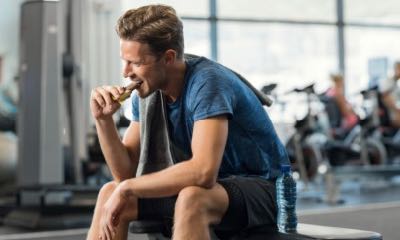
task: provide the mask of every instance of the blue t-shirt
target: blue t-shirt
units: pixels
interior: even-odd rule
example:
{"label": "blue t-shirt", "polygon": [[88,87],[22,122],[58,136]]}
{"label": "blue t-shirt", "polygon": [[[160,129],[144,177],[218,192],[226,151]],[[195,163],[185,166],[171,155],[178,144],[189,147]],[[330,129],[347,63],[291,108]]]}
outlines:
{"label": "blue t-shirt", "polygon": [[[185,83],[181,96],[174,102],[167,105],[169,124],[170,136],[173,143],[191,157],[191,144],[194,122],[220,115],[227,115],[229,122],[229,129],[227,141],[218,177],[222,178],[230,175],[253,176],[259,176],[269,179],[274,179],[280,174],[280,164],[290,164],[284,147],[278,137],[271,121],[256,95],[232,71],[217,63],[202,57],[186,61]],[[139,97],[135,94],[132,99],[134,121],[139,121]]]}

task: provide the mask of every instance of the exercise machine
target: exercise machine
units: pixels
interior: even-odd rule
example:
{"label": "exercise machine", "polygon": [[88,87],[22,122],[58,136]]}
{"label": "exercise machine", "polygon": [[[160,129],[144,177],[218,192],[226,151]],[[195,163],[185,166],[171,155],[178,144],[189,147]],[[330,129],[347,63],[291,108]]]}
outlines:
{"label": "exercise machine", "polygon": [[20,91],[19,112],[17,123],[17,131],[19,140],[18,147],[17,186],[15,190],[15,205],[3,220],[4,225],[19,226],[34,229],[54,229],[78,227],[85,227],[89,224],[99,186],[90,186],[82,185],[81,157],[78,149],[82,144],[82,138],[77,137],[81,130],[82,108],[81,101],[79,97],[81,89],[79,83],[73,56],[76,51],[72,43],[72,1],[41,1],[26,1],[21,6],[20,69],[19,87]]}

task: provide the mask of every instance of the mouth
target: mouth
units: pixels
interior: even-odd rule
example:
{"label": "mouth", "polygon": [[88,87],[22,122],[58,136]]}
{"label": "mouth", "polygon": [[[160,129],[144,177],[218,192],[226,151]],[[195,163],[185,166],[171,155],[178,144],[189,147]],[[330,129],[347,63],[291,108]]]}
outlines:
{"label": "mouth", "polygon": [[132,83],[131,83],[127,86],[124,88],[127,90],[133,91],[134,90],[140,87],[140,86],[143,82],[144,81],[136,80],[132,80]]}
{"label": "mouth", "polygon": [[124,92],[118,99],[113,97],[113,100],[121,102],[120,103],[120,104],[126,100],[126,99],[130,97],[130,96],[133,91],[133,90],[138,89],[143,82],[144,81],[131,81],[133,82],[124,87]]}

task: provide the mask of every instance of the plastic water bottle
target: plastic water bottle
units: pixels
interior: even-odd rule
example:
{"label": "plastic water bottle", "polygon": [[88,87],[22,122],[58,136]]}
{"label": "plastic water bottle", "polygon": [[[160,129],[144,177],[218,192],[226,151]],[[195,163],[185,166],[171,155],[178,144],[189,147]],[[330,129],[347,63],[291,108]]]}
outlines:
{"label": "plastic water bottle", "polygon": [[297,227],[296,204],[296,183],[291,174],[291,169],[290,165],[281,165],[281,174],[276,181],[277,203],[278,208],[277,225],[280,232],[295,232]]}

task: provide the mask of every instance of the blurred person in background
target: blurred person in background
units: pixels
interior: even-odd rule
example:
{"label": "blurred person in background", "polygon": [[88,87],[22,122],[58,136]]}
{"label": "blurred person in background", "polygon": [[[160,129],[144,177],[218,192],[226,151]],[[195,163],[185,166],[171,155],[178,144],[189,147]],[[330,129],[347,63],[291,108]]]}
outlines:
{"label": "blurred person in background", "polygon": [[387,111],[387,117],[388,125],[395,128],[400,128],[400,108],[398,103],[400,100],[400,89],[398,85],[398,81],[400,78],[400,61],[394,62],[394,71],[393,76],[389,77],[390,78],[382,79],[379,83],[379,90],[382,103],[384,107],[384,111]]}
{"label": "blurred person in background", "polygon": [[334,99],[335,103],[338,108],[340,116],[339,115],[340,122],[338,127],[341,131],[348,132],[352,128],[358,123],[358,118],[352,108],[351,104],[347,100],[344,93],[344,77],[340,74],[330,74],[330,78],[332,85],[325,93],[326,96]]}

